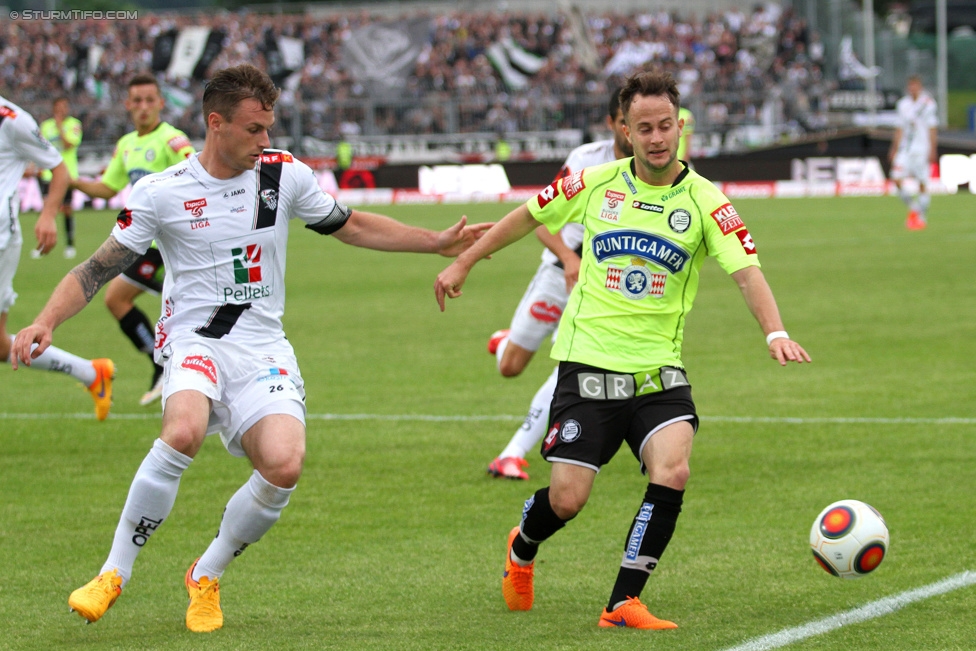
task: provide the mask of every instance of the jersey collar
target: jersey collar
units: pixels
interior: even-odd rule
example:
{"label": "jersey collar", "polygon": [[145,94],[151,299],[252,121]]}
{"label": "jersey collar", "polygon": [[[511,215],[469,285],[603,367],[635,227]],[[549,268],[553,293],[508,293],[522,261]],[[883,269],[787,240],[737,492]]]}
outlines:
{"label": "jersey collar", "polygon": [[[678,161],[682,163],[683,168],[670,187],[676,187],[686,178],[689,173],[690,169],[684,161]],[[635,162],[635,158],[631,156],[630,163],[630,171],[635,178],[638,178],[637,175]]]}

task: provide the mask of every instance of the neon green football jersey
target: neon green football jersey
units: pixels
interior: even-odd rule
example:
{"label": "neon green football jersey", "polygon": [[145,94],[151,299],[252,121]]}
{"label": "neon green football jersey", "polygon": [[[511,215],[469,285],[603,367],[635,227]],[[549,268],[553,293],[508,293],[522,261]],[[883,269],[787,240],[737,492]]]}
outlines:
{"label": "neon green football jersey", "polygon": [[[63,121],[63,138],[54,118],[45,119],[40,125],[41,135],[54,145],[61,154],[70,177],[74,180],[78,175],[77,147],[82,142],[82,123],[76,118],[68,116]],[[51,176],[49,171],[44,171],[48,173],[42,175],[42,180],[49,181]]]}
{"label": "neon green football jersey", "polygon": [[195,151],[186,134],[165,122],[161,122],[154,130],[142,136],[136,131],[130,132],[119,139],[114,154],[101,179],[106,186],[117,192],[129,184],[134,184],[143,177],[150,174],[160,172],[192,155]]}
{"label": "neon green football jersey", "polygon": [[730,201],[714,184],[686,167],[671,186],[649,186],[637,178],[632,157],[584,169],[551,184],[526,204],[532,216],[555,234],[568,222],[581,223],[585,228],[580,276],[561,318],[558,337],[552,351],[553,359],[577,362],[623,373],[635,373],[665,366],[680,366],[684,324],[697,293],[700,268],[706,256],[713,256],[728,274],[759,263],[752,238]]}

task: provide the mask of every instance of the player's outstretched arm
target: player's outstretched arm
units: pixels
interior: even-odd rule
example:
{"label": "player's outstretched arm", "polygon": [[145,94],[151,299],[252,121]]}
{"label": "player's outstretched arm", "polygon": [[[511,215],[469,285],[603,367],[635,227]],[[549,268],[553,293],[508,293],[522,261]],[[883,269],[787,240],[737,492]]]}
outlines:
{"label": "player's outstretched arm", "polygon": [[494,224],[486,223],[467,225],[465,217],[449,228],[439,232],[407,225],[386,216],[357,210],[353,210],[349,218],[341,228],[333,233],[334,237],[347,244],[376,250],[398,252],[436,253],[452,258],[472,245]]}
{"label": "player's outstretched arm", "polygon": [[471,268],[480,260],[522,238],[541,225],[531,215],[527,207],[523,203],[494,225],[472,246],[459,255],[455,261],[438,275],[434,285],[435,295],[441,311],[445,310],[445,297],[456,298],[461,295],[461,289]]}
{"label": "player's outstretched arm", "polygon": [[[54,329],[59,325],[82,310],[103,285],[116,276],[138,259],[139,255],[118,242],[114,236],[110,236],[89,259],[80,264],[65,276],[55,289],[46,305],[31,325],[19,331],[12,346],[10,360],[13,370],[17,369],[19,361],[29,366],[32,359],[40,355],[51,344]],[[32,354],[33,343],[38,345]]]}
{"label": "player's outstretched arm", "polygon": [[46,254],[52,250],[57,242],[57,235],[56,216],[60,207],[63,203],[68,188],[69,176],[66,165],[63,161],[51,170],[52,176],[49,190],[35,226],[35,236],[38,242],[37,248],[42,254]]}
{"label": "player's outstretched arm", "polygon": [[78,189],[90,197],[94,198],[111,199],[119,192],[108,187],[104,182],[100,181],[88,180],[79,178],[71,180],[70,186],[74,189]]}
{"label": "player's outstretched arm", "polygon": [[773,295],[759,267],[750,266],[730,274],[741,290],[747,305],[766,335],[770,356],[784,366],[790,361],[800,363],[812,361],[806,351],[796,342],[791,340],[786,333]]}

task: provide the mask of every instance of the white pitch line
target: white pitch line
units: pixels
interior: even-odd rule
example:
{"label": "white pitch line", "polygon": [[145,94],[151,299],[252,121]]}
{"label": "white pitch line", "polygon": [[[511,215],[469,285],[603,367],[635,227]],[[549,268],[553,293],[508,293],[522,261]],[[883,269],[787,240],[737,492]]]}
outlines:
{"label": "white pitch line", "polygon": [[[921,417],[778,417],[726,416],[705,416],[699,417],[706,422],[785,424],[803,425],[812,424],[920,424],[943,425],[976,425],[976,418],[956,417],[927,418]],[[310,420],[357,421],[450,422],[471,422],[494,421],[516,422],[524,420],[524,416],[498,414],[494,415],[441,415],[419,414],[379,414],[359,413],[345,414],[323,413],[319,414],[311,413],[305,417]],[[94,418],[93,413],[14,413],[0,412],[0,420],[55,420],[59,419],[90,420]],[[147,420],[160,418],[160,411],[141,413],[112,413],[109,418],[121,420]]]}
{"label": "white pitch line", "polygon": [[904,592],[872,602],[860,607],[800,626],[757,638],[737,646],[725,650],[727,651],[765,651],[778,648],[846,626],[890,614],[912,603],[976,584],[976,571],[966,571],[932,584]]}

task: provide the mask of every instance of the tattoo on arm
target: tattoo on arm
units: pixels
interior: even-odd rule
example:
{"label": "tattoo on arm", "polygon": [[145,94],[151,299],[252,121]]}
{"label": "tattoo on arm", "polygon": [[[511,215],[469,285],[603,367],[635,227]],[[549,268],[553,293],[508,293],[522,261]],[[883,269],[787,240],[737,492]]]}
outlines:
{"label": "tattoo on arm", "polygon": [[120,243],[111,235],[88,260],[74,268],[70,273],[75,276],[81,285],[87,302],[91,300],[103,285],[122,272],[141,256]]}

